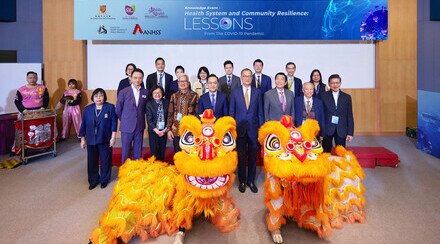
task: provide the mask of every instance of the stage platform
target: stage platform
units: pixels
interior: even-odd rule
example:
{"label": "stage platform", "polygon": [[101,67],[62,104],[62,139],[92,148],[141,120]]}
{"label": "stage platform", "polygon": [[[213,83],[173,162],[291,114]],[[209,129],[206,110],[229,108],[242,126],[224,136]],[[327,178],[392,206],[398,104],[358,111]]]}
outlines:
{"label": "stage platform", "polygon": [[[354,152],[360,164],[364,168],[374,168],[377,166],[381,166],[396,167],[400,161],[398,155],[391,151],[383,147],[348,147],[347,149]],[[121,166],[121,148],[116,147],[113,148],[112,161],[114,166]],[[173,161],[173,148],[166,148],[165,161],[172,163]],[[151,154],[149,147],[144,147],[142,151],[142,157],[145,159],[150,158]],[[257,165],[262,167],[262,162],[261,158],[257,155]]]}

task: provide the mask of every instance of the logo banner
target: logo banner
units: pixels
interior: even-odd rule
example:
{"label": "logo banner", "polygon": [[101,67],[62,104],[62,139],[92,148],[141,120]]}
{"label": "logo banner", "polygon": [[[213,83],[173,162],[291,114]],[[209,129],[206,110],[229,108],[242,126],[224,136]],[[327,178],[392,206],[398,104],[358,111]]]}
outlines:
{"label": "logo banner", "polygon": [[279,1],[271,0],[250,0],[240,1],[224,0],[220,1],[200,0],[184,1],[178,0],[124,1],[74,0],[74,36],[76,40],[386,40],[388,36],[388,0],[301,0]]}

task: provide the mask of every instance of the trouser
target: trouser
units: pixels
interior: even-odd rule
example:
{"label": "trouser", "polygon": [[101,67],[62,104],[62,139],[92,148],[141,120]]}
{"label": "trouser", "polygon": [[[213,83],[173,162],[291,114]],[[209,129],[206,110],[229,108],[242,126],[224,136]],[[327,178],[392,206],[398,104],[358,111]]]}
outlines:
{"label": "trouser", "polygon": [[63,121],[62,138],[65,139],[69,137],[70,131],[70,127],[71,123],[73,123],[77,136],[78,136],[80,128],[81,122],[81,117],[80,106],[78,105],[72,106],[68,106],[66,103],[63,113],[62,117]]}
{"label": "trouser", "polygon": [[133,149],[133,161],[142,157],[143,132],[143,130],[138,130],[136,129],[133,133],[127,132],[121,132],[122,152],[122,161],[120,162],[125,163],[126,159],[130,157],[130,151],[132,147]]}
{"label": "trouser", "polygon": [[[87,145],[87,161],[88,181],[90,185],[95,185],[99,183],[104,184],[108,183],[111,177],[112,159],[112,149],[108,143],[104,143],[93,145]],[[100,168],[99,165],[99,160],[100,162]],[[100,169],[100,175],[99,172],[99,167]]]}
{"label": "trouser", "polygon": [[180,136],[174,136],[173,141],[174,153],[178,153],[177,152],[181,151],[180,144],[179,145],[180,141]]}
{"label": "trouser", "polygon": [[[251,138],[246,131],[246,134],[243,136],[239,136],[237,139],[238,163],[238,177],[240,183],[249,183],[254,182],[256,173],[256,164],[257,142],[257,138]],[[246,160],[248,164],[247,173],[247,178],[246,175]]]}
{"label": "trouser", "polygon": [[322,143],[323,148],[325,152],[331,152],[333,144],[333,137],[336,145],[341,145],[345,147],[346,143],[346,137],[340,137],[337,135],[337,131],[335,130],[334,134],[329,136],[324,136]]}
{"label": "trouser", "polygon": [[160,137],[153,131],[151,130],[148,131],[149,135],[149,143],[152,156],[153,155],[157,157],[155,158],[161,161],[164,161],[165,156],[165,152],[166,148],[167,138],[166,133],[164,136]]}

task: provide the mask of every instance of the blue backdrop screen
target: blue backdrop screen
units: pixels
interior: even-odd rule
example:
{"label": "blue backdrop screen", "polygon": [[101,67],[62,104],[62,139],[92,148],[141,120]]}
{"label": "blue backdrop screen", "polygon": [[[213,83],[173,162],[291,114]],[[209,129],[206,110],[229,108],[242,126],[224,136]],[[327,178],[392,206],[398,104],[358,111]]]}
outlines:
{"label": "blue backdrop screen", "polygon": [[388,36],[388,17],[387,0],[292,0],[288,1],[258,0],[234,1],[230,0],[214,1],[202,1],[198,0],[184,1],[171,0],[159,1],[134,0],[129,2],[125,1],[74,0],[74,35],[76,40],[386,40]]}

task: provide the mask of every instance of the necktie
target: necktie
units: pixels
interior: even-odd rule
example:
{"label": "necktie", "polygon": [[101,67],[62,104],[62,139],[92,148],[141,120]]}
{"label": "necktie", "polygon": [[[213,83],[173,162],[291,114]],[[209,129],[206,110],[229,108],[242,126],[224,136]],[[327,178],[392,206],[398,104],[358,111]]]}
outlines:
{"label": "necktie", "polygon": [[260,88],[260,76],[257,76],[257,88]]}
{"label": "necktie", "polygon": [[246,88],[245,95],[245,101],[246,109],[248,109],[250,104],[249,93],[249,88]]}
{"label": "necktie", "polygon": [[215,110],[215,102],[216,104],[215,98],[215,94],[213,93],[211,93],[211,104],[213,108],[214,112]]}
{"label": "necktie", "polygon": [[282,108],[283,112],[285,111],[286,107],[286,102],[284,98],[284,94],[281,90],[280,95],[280,101],[282,104]]}
{"label": "necktie", "polygon": [[232,86],[231,85],[231,76],[228,76],[227,83],[228,87]]}
{"label": "necktie", "polygon": [[306,110],[308,114],[309,113],[311,109],[310,100],[307,100]]}
{"label": "necktie", "polygon": [[159,84],[158,85],[163,88],[163,73],[161,73],[160,76],[159,80]]}

